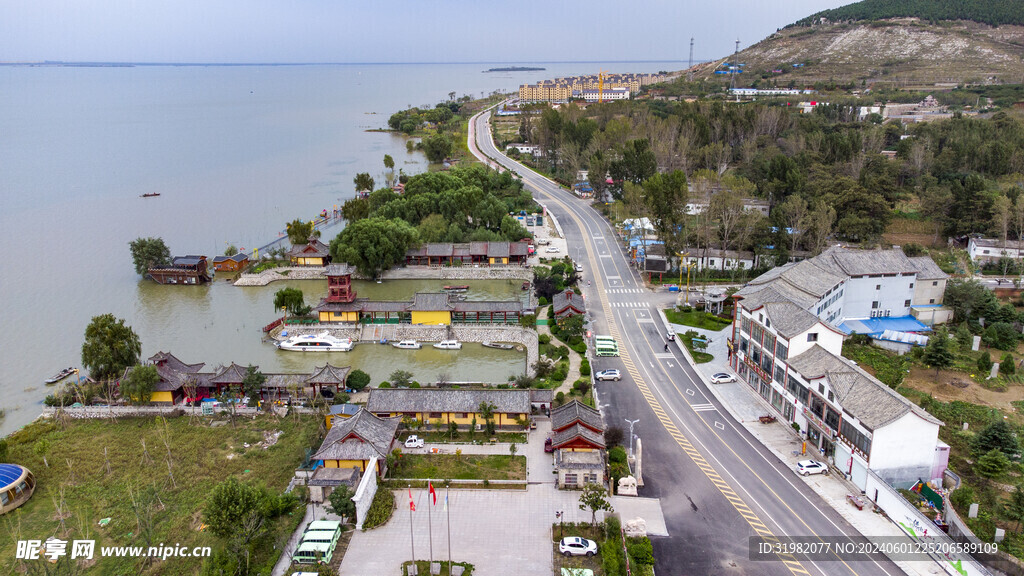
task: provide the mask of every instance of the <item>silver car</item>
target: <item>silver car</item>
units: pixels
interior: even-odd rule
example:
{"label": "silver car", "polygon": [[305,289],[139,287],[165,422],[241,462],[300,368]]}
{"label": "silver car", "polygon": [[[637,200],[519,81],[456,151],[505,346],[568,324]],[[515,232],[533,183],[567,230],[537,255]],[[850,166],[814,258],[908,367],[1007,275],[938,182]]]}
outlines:
{"label": "silver car", "polygon": [[603,381],[607,380],[618,381],[622,378],[619,370],[615,369],[608,369],[610,370],[605,370],[595,373],[595,379]]}

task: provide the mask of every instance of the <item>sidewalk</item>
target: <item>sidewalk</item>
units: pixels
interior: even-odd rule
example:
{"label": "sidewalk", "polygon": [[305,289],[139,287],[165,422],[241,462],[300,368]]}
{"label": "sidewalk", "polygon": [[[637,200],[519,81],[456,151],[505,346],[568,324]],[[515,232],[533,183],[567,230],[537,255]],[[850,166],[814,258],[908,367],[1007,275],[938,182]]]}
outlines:
{"label": "sidewalk", "polygon": [[[676,343],[690,364],[704,377],[707,387],[731,415],[782,462],[793,468],[799,460],[816,458],[817,454],[811,451],[801,455],[801,440],[788,424],[780,420],[770,424],[761,424],[757,417],[766,414],[775,414],[772,409],[752,388],[740,381],[727,384],[710,384],[708,379],[711,374],[719,372],[736,374],[726,362],[727,350],[725,342],[730,328],[719,331],[711,331],[668,323],[661,313],[663,323],[680,332],[691,330],[713,337],[707,351],[715,356],[709,363],[695,365],[678,338]],[[857,529],[861,534],[872,537],[891,536],[905,536],[904,532],[885,516],[872,512],[872,506],[866,506],[860,511],[846,500],[847,494],[860,494],[860,489],[838,474],[820,475],[800,477],[794,473],[794,480],[804,482],[841,516]],[[920,576],[946,573],[939,564],[929,561],[894,561],[907,575]]]}

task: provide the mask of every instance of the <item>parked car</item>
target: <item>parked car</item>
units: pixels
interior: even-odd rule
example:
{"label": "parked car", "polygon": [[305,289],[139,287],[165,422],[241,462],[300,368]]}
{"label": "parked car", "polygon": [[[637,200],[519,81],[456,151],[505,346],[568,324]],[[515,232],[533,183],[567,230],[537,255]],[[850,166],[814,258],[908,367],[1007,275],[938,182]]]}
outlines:
{"label": "parked car", "polygon": [[536,241],[538,245],[547,245],[551,242],[547,239],[540,239]]}
{"label": "parked car", "polygon": [[735,377],[727,373],[715,373],[711,378],[711,382],[715,384],[722,383],[729,383],[737,381]]}
{"label": "parked car", "polygon": [[575,263],[574,266],[575,271],[578,273],[582,273],[583,271],[583,266],[579,263]]}
{"label": "parked car", "polygon": [[559,543],[559,552],[565,556],[594,556],[597,552],[597,545],[594,541],[578,537],[565,537]]}
{"label": "parked car", "polygon": [[673,332],[669,332],[665,335],[669,342],[670,341],[675,341],[677,335]]}
{"label": "parked car", "polygon": [[559,248],[555,246],[550,246],[544,250],[547,252],[550,253],[555,253],[559,252]]}
{"label": "parked car", "polygon": [[548,437],[545,441],[544,448],[545,453],[550,453],[554,452],[553,441],[552,437]]}
{"label": "parked car", "polygon": [[595,373],[595,379],[603,381],[608,380],[619,381],[621,377],[620,371],[616,369],[610,369],[601,371]]}
{"label": "parked car", "polygon": [[821,474],[828,475],[828,469],[827,465],[821,462],[813,460],[804,460],[798,462],[796,468],[798,473],[804,476],[807,476],[813,474]]}
{"label": "parked car", "polygon": [[425,443],[424,439],[419,437],[415,435],[411,435],[406,439],[404,444],[406,448],[420,448],[424,447]]}

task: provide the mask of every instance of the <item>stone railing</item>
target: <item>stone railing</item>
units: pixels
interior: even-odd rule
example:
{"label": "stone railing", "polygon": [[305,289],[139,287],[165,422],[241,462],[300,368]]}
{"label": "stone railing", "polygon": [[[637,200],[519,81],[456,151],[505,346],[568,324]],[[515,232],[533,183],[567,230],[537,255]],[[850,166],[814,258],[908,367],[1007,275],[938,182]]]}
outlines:
{"label": "stone railing", "polygon": [[294,280],[317,279],[326,278],[325,274],[326,268],[314,266],[312,267],[280,267],[265,270],[257,274],[241,274],[238,279],[234,282],[234,286],[265,286],[275,281],[284,280]]}

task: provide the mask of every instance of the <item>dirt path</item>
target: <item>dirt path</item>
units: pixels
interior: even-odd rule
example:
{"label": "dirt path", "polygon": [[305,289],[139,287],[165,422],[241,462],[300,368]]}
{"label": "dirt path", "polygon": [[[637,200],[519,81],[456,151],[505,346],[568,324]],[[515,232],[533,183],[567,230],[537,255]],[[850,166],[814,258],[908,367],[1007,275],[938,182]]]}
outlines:
{"label": "dirt path", "polygon": [[[972,380],[966,374],[941,370],[937,378],[934,370],[918,368],[913,368],[905,379],[904,385],[931,395],[936,399],[945,402],[957,400],[983,405],[995,407],[1008,412],[1016,412],[1011,402],[1024,399],[1024,386],[1010,385],[1004,393],[984,388]],[[953,381],[968,384],[965,388],[954,386]]]}

